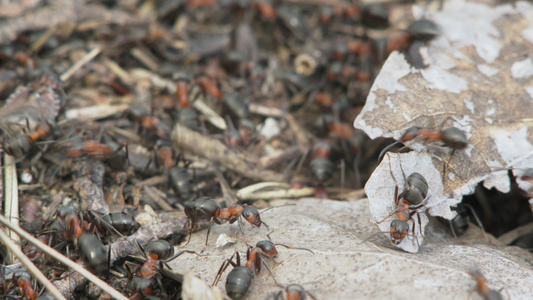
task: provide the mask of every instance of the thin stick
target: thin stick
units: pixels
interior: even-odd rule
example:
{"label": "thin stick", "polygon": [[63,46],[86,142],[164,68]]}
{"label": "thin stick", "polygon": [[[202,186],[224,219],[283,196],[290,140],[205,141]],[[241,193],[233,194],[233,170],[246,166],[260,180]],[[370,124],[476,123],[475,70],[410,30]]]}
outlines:
{"label": "thin stick", "polygon": [[101,51],[100,47],[96,47],[79,60],[65,72],[61,75],[60,74],[60,79],[63,83],[64,82],[69,79],[72,75],[84,65],[90,61],[100,53]]}
{"label": "thin stick", "polygon": [[[10,156],[4,153],[4,173],[5,175],[4,180],[5,192],[4,196],[5,210],[5,215],[13,225],[19,227],[19,211],[18,188],[17,173],[16,169],[15,160]],[[7,234],[16,244],[20,244],[20,240],[18,236],[11,231],[8,231]],[[12,251],[8,258],[9,263],[17,263]],[[22,250],[18,247],[18,253]]]}
{"label": "thin stick", "polygon": [[123,300],[129,299],[123,295],[119,292],[110,286],[108,284],[80,265],[61,254],[61,253],[35,238],[25,231],[20,228],[15,226],[8,221],[5,217],[0,215],[0,223],[9,228],[41,250],[46,254],[57,260],[85,277],[106,292],[116,299]]}
{"label": "thin stick", "polygon": [[19,247],[8,237],[2,228],[0,228],[0,241],[9,248],[12,254],[16,256],[22,263],[26,268],[56,299],[66,299],[59,291],[46,277],[31,261],[26,255],[22,254]]}

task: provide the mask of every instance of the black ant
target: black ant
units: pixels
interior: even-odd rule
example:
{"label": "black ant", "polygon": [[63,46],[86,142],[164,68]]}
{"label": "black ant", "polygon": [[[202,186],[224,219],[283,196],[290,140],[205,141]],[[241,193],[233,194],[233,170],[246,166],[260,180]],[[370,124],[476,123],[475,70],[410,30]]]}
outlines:
{"label": "black ant", "polygon": [[[270,241],[264,240],[258,242],[255,247],[249,246],[247,250],[246,259],[246,263],[241,265],[240,255],[237,250],[230,258],[225,260],[221,266],[216,276],[212,286],[216,286],[225,270],[231,265],[233,266],[233,270],[228,274],[225,287],[227,295],[232,299],[241,299],[248,291],[254,278],[261,270],[261,262],[264,262],[264,258],[273,259],[278,253],[276,246],[282,246],[288,249],[306,250],[314,254],[314,252],[305,248],[295,248],[280,244],[275,244]],[[273,277],[272,273],[266,264],[265,265]],[[236,262],[232,261],[236,257]]]}
{"label": "black ant", "polygon": [[502,300],[503,298],[499,291],[494,290],[489,288],[487,284],[486,280],[480,271],[476,269],[469,271],[470,275],[476,280],[478,293],[486,300]]}
{"label": "black ant", "polygon": [[[143,296],[151,294],[153,289],[152,280],[157,273],[158,268],[162,270],[164,265],[171,270],[167,263],[175,259],[185,253],[195,254],[199,256],[203,256],[194,251],[188,250],[182,250],[174,254],[174,247],[166,241],[162,240],[157,240],[149,243],[145,251],[137,241],[137,244],[146,261],[139,269],[139,278],[134,279],[134,288],[135,292],[131,299],[142,299]],[[160,277],[157,277],[158,283],[160,287],[163,287]]]}
{"label": "black ant", "polygon": [[[216,200],[208,197],[200,197],[185,204],[185,213],[188,218],[187,226],[189,222],[192,230],[196,227],[197,222],[200,220],[207,220],[210,222],[207,233],[205,246],[207,246],[209,234],[210,233],[212,222],[221,225],[228,221],[232,225],[235,221],[239,221],[241,216],[249,223],[253,226],[260,227],[262,223],[269,228],[267,224],[261,221],[260,214],[256,208],[252,206],[236,204],[234,204],[227,208],[222,208]],[[191,237],[189,235],[189,242]]]}
{"label": "black ant", "polygon": [[326,141],[318,141],[313,146],[312,153],[312,157],[310,163],[310,169],[313,176],[319,183],[316,189],[315,196],[317,198],[329,198],[329,197],[323,186],[324,182],[330,180],[335,170],[335,166],[331,158],[332,144]]}

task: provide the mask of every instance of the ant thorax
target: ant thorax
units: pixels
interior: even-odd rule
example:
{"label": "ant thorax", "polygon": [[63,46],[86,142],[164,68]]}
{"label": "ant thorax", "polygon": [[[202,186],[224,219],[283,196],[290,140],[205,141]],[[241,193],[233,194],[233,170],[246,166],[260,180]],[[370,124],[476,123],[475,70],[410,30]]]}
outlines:
{"label": "ant thorax", "polygon": [[[443,186],[441,174],[434,165],[431,156],[427,153],[410,152],[405,154],[387,153],[366,184],[365,191],[368,197],[370,212],[374,221],[390,241],[394,239],[391,234],[391,224],[399,224],[396,220],[407,222],[409,230],[401,241],[394,240],[396,246],[407,252],[416,253],[423,243],[425,226],[429,223],[426,211],[435,216],[440,216],[447,219],[453,218],[454,214],[449,207],[460,202],[460,197],[450,199],[443,192]],[[401,228],[405,228],[402,222]],[[400,236],[398,232],[396,236]]]}

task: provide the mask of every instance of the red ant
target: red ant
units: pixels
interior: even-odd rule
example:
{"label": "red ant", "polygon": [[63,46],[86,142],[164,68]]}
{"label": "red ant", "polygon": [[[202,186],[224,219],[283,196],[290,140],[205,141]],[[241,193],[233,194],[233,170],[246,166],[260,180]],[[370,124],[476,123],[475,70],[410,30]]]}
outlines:
{"label": "red ant", "polygon": [[166,139],[170,138],[170,125],[158,118],[153,116],[149,116],[147,109],[139,106],[138,106],[131,109],[131,114],[134,119],[138,120],[142,127],[154,132],[157,136],[161,138]]}
{"label": "red ant", "polygon": [[199,86],[207,93],[216,99],[220,99],[219,100],[223,98],[224,94],[219,88],[217,85],[217,83],[207,77],[203,76],[200,77],[196,79],[196,81]]}
{"label": "red ant", "polygon": [[[264,258],[273,259],[278,253],[276,246],[282,246],[288,249],[306,250],[314,254],[314,252],[305,248],[295,248],[280,244],[275,244],[270,241],[264,240],[258,242],[255,247],[249,246],[247,250],[246,261],[245,265],[241,265],[240,255],[237,250],[230,258],[225,260],[221,266],[216,276],[212,286],[216,286],[222,275],[229,265],[233,265],[233,269],[227,276],[225,288],[226,288],[226,292],[231,299],[241,299],[248,291],[254,278],[261,270],[261,262],[264,262]],[[266,264],[265,265],[277,283],[277,282]],[[236,262],[232,261],[236,256]]]}
{"label": "red ant", "polygon": [[421,219],[418,210],[423,207],[424,207],[429,197],[428,194],[428,184],[425,178],[419,173],[413,173],[406,178],[400,163],[400,167],[404,178],[405,189],[402,193],[398,194],[399,186],[392,172],[392,168],[389,156],[389,171],[395,183],[395,191],[394,196],[396,209],[391,214],[377,224],[380,224],[394,214],[397,216],[397,220],[393,220],[391,223],[390,240],[395,245],[399,245],[407,235],[409,228],[408,222],[410,219],[413,223],[413,227],[412,230],[414,235],[416,224],[412,217],[417,213],[419,225],[421,223]]}
{"label": "red ant", "polygon": [[486,280],[482,274],[479,270],[475,269],[470,271],[469,274],[476,280],[477,284],[478,293],[486,300],[502,300],[503,298],[499,291],[494,290],[489,288],[487,284]]}
{"label": "red ant", "polygon": [[256,0],[252,2],[252,7],[254,7],[258,12],[262,18],[268,21],[273,21],[275,20],[277,16],[277,12],[275,7],[273,6],[271,1],[267,0]]}
{"label": "red ant", "polygon": [[[152,281],[158,269],[163,269],[164,266],[171,270],[167,263],[175,259],[185,253],[195,254],[199,256],[203,256],[194,251],[188,250],[182,250],[174,254],[174,247],[166,241],[162,240],[156,240],[148,244],[147,248],[148,256],[138,241],[137,244],[146,261],[140,268],[139,272],[139,276],[141,279],[136,278],[134,281],[134,286],[135,292],[131,299],[142,299],[146,295],[150,295],[153,289]],[[164,287],[159,276],[157,279],[160,287]]]}
{"label": "red ant", "polygon": [[[249,223],[253,226],[260,227],[262,223],[268,228],[267,224],[261,221],[260,214],[256,208],[252,206],[236,204],[234,204],[227,208],[221,208],[220,204],[214,199],[207,197],[200,197],[185,204],[185,213],[188,218],[186,225],[190,222],[192,231],[195,228],[198,220],[207,220],[210,222],[207,233],[205,245],[207,246],[209,234],[213,223],[220,225],[224,224],[226,221],[232,224],[237,221],[241,230],[242,231],[240,218],[241,216]],[[189,235],[189,239],[188,243],[191,237]]]}
{"label": "red ant", "polygon": [[86,233],[82,227],[81,222],[74,209],[68,207],[62,212],[60,212],[60,218],[64,219],[66,223],[66,227],[64,235],[67,240],[75,240],[80,251],[82,258],[85,259],[89,267],[96,273],[103,273],[109,264],[109,254],[102,242],[92,233]]}
{"label": "red ant", "polygon": [[315,143],[313,147],[311,160],[310,163],[310,169],[313,176],[319,182],[319,186],[316,188],[315,197],[320,198],[329,198],[329,197],[323,185],[327,181],[331,178],[335,169],[334,164],[331,159],[331,153],[332,147],[330,143],[326,141],[320,141]]}
{"label": "red ant", "polygon": [[39,125],[36,130],[27,134],[19,134],[13,137],[9,138],[3,142],[3,147],[6,153],[16,158],[20,158],[26,155],[29,151],[32,145],[39,140],[48,137],[56,128],[56,123],[52,120],[48,120],[43,124]]}
{"label": "red ant", "polygon": [[[310,296],[312,299],[316,300],[317,298],[308,291],[305,290],[302,285],[296,284],[290,284],[285,287],[284,288],[286,293],[286,295],[285,299],[288,300],[305,300],[306,298],[306,294]],[[282,296],[282,291],[279,291],[274,297],[275,300],[278,300],[283,299]],[[280,287],[284,287],[283,286],[280,285]]]}
{"label": "red ant", "polygon": [[105,144],[94,140],[87,140],[87,141],[72,144],[71,146],[67,148],[66,153],[71,157],[79,157],[83,155],[90,155],[104,158],[109,164],[113,170],[122,170],[126,168],[128,164],[128,160],[127,153],[121,149],[124,148],[124,144],[120,145],[114,142],[108,140]]}
{"label": "red ant", "polygon": [[[461,150],[466,148],[468,144],[468,141],[464,132],[456,127],[450,127],[440,131],[414,126],[407,129],[400,139],[392,144],[384,148],[379,154],[378,161],[380,161],[384,154],[396,145],[400,143],[404,144],[419,138],[423,139],[427,141],[442,142],[443,146],[451,149],[452,151],[448,160],[449,162],[457,150]],[[445,172],[446,161],[443,164],[443,179]]]}
{"label": "red ant", "polygon": [[31,281],[31,277],[29,273],[25,271],[17,271],[13,276],[13,282],[18,285],[22,294],[27,298],[33,300],[37,299],[38,295],[32,286]]}

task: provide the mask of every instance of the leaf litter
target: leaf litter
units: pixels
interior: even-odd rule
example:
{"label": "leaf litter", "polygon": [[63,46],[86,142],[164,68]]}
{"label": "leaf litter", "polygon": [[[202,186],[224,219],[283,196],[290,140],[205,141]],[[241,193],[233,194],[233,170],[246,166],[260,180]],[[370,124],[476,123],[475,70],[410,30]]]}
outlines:
{"label": "leaf litter", "polygon": [[361,114],[355,119],[354,126],[365,131],[371,138],[390,137],[398,140],[408,127],[417,126],[439,131],[452,125],[464,131],[468,139],[467,149],[455,152],[451,159],[447,149],[419,141],[407,146],[417,151],[426,150],[431,155],[434,167],[442,174],[443,160],[446,164],[446,177],[443,181],[445,192],[453,194],[450,204],[459,202],[462,196],[473,193],[476,184],[484,180],[487,188],[495,187],[502,192],[509,192],[510,187],[507,169],[513,169],[515,176],[520,176],[524,170],[533,166],[532,106],[533,76],[527,71],[527,65],[531,63],[533,7],[530,3],[517,2],[515,6],[508,4],[494,7],[459,0],[446,2],[442,11],[424,11],[420,8],[413,9],[415,15],[435,21],[441,27],[442,35],[420,51],[430,67],[420,70],[410,66],[403,55],[396,52],[390,55],[376,79]]}

